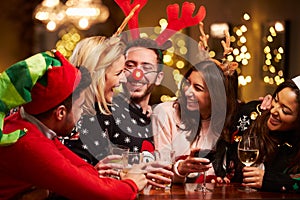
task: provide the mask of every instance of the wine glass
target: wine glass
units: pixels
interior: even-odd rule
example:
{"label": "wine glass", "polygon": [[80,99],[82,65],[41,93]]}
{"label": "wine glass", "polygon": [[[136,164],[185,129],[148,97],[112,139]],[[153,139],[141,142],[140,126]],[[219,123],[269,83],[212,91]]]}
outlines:
{"label": "wine glass", "polygon": [[[210,162],[206,162],[201,164],[207,165],[214,161],[215,159],[215,150],[213,149],[200,149],[198,153],[197,151],[194,156],[196,157],[205,158],[206,158],[210,160]],[[202,185],[197,185],[197,189],[196,187],[195,191],[200,191],[204,192],[211,191],[213,190],[206,187],[206,171],[204,171],[203,174],[203,181]]]}
{"label": "wine glass", "polygon": [[[250,166],[255,163],[257,159],[259,154],[259,150],[257,141],[256,137],[252,135],[253,136],[242,136],[241,139],[238,144],[238,157],[241,162],[246,166]],[[250,186],[245,186],[242,190],[247,192],[256,191],[256,190],[249,187]]]}

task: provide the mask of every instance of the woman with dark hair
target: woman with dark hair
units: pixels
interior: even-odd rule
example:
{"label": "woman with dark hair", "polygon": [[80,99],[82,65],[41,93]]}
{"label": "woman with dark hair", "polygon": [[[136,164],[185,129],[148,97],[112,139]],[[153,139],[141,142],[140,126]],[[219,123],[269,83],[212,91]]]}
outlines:
{"label": "woman with dark hair", "polygon": [[174,167],[175,176],[174,182],[184,182],[187,177],[193,178],[200,172],[208,170],[208,175],[215,175],[211,164],[207,165],[201,163],[209,161],[204,158],[198,158],[194,157],[194,152],[200,149],[213,149],[219,136],[222,131],[226,115],[226,92],[224,84],[225,79],[222,70],[211,60],[199,62],[187,72],[182,82],[180,90],[180,94],[177,100],[173,102],[167,102],[159,104],[154,108],[152,116],[154,142],[157,150],[168,149],[173,150],[177,161]]}
{"label": "woman with dark hair", "polygon": [[[263,112],[252,124],[245,134],[254,135],[257,139],[259,146],[259,154],[256,166],[246,167],[242,167],[243,185],[267,191],[299,191],[300,181],[299,177],[300,173],[300,117],[300,76],[299,76],[291,80],[287,80],[278,86],[273,95],[271,109]],[[240,162],[237,166],[241,166]]]}

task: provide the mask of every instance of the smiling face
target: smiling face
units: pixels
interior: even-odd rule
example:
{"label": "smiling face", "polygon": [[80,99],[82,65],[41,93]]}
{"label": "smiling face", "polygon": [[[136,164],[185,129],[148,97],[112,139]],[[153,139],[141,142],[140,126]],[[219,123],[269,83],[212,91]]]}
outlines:
{"label": "smiling face", "polygon": [[124,72],[125,62],[125,58],[124,56],[120,56],[120,58],[114,62],[113,62],[111,66],[107,68],[105,75],[105,85],[104,92],[105,98],[108,103],[111,103],[114,94],[114,90],[115,88],[120,86],[120,84],[126,82],[126,78]]}
{"label": "smiling face", "polygon": [[206,119],[210,117],[211,113],[211,101],[210,96],[207,85],[206,84],[204,80],[202,72],[198,71],[193,71],[190,75],[186,81],[186,84],[183,89],[184,89],[184,93],[186,98],[187,104],[187,109],[191,111],[194,111],[199,110],[202,119]]}
{"label": "smiling face", "polygon": [[[159,85],[163,77],[163,72],[158,72],[158,68],[157,55],[153,50],[142,47],[131,47],[126,54],[126,61],[125,65],[127,69],[125,73],[127,80],[126,87],[129,92],[132,99],[139,99],[150,96],[150,94],[154,85]],[[139,78],[135,77],[136,73],[133,73],[135,69],[139,69],[139,72],[142,71],[143,77]]]}
{"label": "smiling face", "polygon": [[268,128],[272,131],[285,131],[294,129],[298,124],[297,120],[298,118],[299,106],[296,99],[297,97],[295,93],[296,92],[293,92],[291,88],[287,87],[278,92],[277,94],[273,100],[272,101],[272,106],[270,112],[271,113],[267,123]]}

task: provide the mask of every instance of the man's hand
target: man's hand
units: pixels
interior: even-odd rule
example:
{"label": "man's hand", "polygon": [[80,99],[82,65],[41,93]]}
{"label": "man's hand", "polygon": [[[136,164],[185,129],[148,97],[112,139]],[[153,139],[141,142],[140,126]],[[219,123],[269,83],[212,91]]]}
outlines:
{"label": "man's hand", "polygon": [[120,174],[121,180],[129,179],[133,181],[134,181],[137,186],[139,191],[143,190],[146,185],[147,185],[148,181],[145,175],[148,172],[145,170],[143,170],[143,165],[139,164],[139,165],[134,164],[132,168],[126,173],[123,172],[123,170]]}
{"label": "man's hand", "polygon": [[108,156],[98,162],[95,166],[95,167],[98,171],[100,177],[111,176],[118,176],[120,175],[120,171],[123,167],[123,165],[119,163],[113,163],[112,160],[118,160],[122,159],[122,156],[118,155],[108,155]]}

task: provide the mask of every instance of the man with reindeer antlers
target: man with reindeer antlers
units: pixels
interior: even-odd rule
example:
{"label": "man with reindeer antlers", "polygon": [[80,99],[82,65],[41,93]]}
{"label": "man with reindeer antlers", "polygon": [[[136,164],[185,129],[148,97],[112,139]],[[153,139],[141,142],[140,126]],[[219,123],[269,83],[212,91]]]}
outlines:
{"label": "man with reindeer antlers", "polygon": [[132,41],[128,42],[125,52],[125,74],[128,82],[124,84],[124,91],[113,99],[112,116],[102,115],[101,118],[104,123],[100,122],[102,129],[108,131],[109,138],[112,143],[129,147],[130,151],[139,152],[154,152],[153,138],[151,128],[151,122],[150,118],[151,112],[151,108],[149,104],[150,97],[154,87],[160,85],[164,75],[162,70],[163,66],[163,51],[171,46],[169,38],[179,30],[189,26],[195,25],[202,21],[205,16],[205,8],[201,6],[198,12],[194,17],[192,15],[195,9],[194,3],[185,2],[182,6],[182,15],[179,19],[179,4],[169,5],[167,9],[169,23],[167,28],[154,40],[147,38],[140,38],[138,26],[138,15],[143,6],[147,3],[147,0],[134,1],[131,5],[129,1],[119,0],[115,0],[117,4],[121,7],[126,16],[136,5],[140,5],[128,23],[131,35]]}
{"label": "man with reindeer antlers", "polygon": [[[170,43],[169,38],[179,30],[189,26],[195,25],[202,21],[205,16],[205,8],[201,6],[198,12],[194,17],[192,16],[196,6],[192,3],[186,2],[182,5],[182,14],[179,19],[179,4],[169,5],[167,9],[169,22],[168,27],[154,40],[147,38],[140,38],[138,26],[138,14],[147,1],[145,0],[134,1],[131,5],[129,0],[115,0],[127,16],[138,4],[140,5],[128,23],[130,30],[132,41],[128,42],[125,52],[125,74],[128,82],[124,84],[124,92],[122,92],[114,98],[111,108],[112,115],[106,115],[102,114],[98,115],[98,121],[101,126],[102,130],[105,130],[112,145],[121,145],[129,147],[130,151],[139,152],[143,152],[144,156],[146,162],[154,159],[152,154],[154,150],[153,137],[150,117],[151,113],[151,108],[149,105],[149,100],[154,86],[160,84],[164,75],[162,71],[163,63],[163,51],[167,49]],[[105,158],[95,166],[100,170],[107,170],[107,175],[109,164]],[[88,144],[88,148],[96,149],[92,145],[98,144]],[[87,133],[84,137],[90,137]]]}

